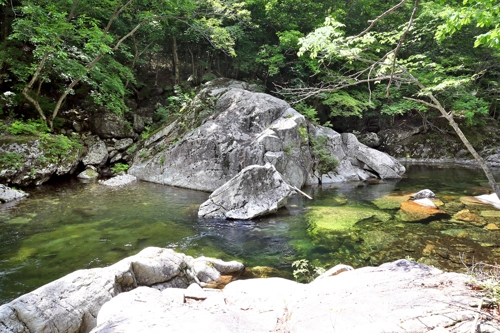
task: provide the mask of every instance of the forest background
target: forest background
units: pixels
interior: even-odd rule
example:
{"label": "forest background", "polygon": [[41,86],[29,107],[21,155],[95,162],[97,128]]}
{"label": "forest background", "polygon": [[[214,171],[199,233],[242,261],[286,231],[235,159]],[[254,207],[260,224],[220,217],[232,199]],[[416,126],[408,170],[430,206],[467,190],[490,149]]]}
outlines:
{"label": "forest background", "polygon": [[500,116],[498,111],[500,72],[500,5],[493,1],[360,1],[250,0],[243,2],[224,0],[0,0],[1,19],[0,50],[0,118],[31,120],[39,131],[54,131],[68,125],[59,117],[61,110],[83,109],[90,113],[102,107],[128,117],[142,107],[153,107],[156,124],[173,121],[183,103],[193,97],[193,87],[217,77],[232,78],[260,84],[264,90],[286,99],[300,112],[313,121],[331,126],[340,131],[376,131],[391,126],[398,117],[418,118],[426,128],[433,128],[433,120],[440,115],[431,98],[436,98],[447,113],[467,126],[489,124]]}

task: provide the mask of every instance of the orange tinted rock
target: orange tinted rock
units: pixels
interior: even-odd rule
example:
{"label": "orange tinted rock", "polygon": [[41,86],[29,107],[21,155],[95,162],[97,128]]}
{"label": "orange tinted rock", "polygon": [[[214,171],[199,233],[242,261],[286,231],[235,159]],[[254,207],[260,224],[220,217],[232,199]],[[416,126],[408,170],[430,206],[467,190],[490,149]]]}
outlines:
{"label": "orange tinted rock", "polygon": [[436,219],[443,218],[448,215],[443,210],[436,208],[424,206],[421,205],[412,201],[407,201],[402,203],[400,209],[398,213],[399,219],[405,222],[419,222]]}
{"label": "orange tinted rock", "polygon": [[488,224],[484,227],[484,229],[489,230],[500,230],[500,229],[496,224],[490,223]]}

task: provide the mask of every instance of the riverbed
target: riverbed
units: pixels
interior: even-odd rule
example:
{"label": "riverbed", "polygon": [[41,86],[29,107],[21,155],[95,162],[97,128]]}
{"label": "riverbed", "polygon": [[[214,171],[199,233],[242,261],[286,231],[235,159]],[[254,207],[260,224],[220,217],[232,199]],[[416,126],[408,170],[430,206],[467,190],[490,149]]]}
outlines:
{"label": "riverbed", "polygon": [[[400,258],[409,258],[451,271],[463,271],[472,258],[493,263],[500,259],[500,231],[493,228],[500,225],[500,211],[492,207],[466,207],[463,197],[490,193],[481,169],[459,167],[410,165],[404,178],[398,181],[338,184],[310,187],[304,189],[314,200],[297,195],[290,199],[287,206],[274,215],[250,221],[232,221],[201,219],[197,217],[197,207],[209,197],[208,193],[143,182],[138,182],[119,188],[109,188],[97,183],[85,183],[72,178],[28,189],[29,198],[0,206],[0,305],[75,270],[109,265],[148,246],[166,247],[194,256],[204,255],[229,260],[239,260],[259,274],[292,277],[292,263],[299,259],[307,259],[311,265],[329,267],[339,263],[349,264],[355,267],[377,265]],[[401,220],[397,208],[380,206],[377,200],[386,196],[399,197],[425,188],[433,190],[450,214],[437,219],[409,223]],[[345,220],[355,218],[352,223],[331,233],[318,235],[310,230],[316,219],[337,219],[347,213]],[[483,223],[470,223],[454,219],[452,214],[465,209],[480,217],[483,210],[489,212]]]}

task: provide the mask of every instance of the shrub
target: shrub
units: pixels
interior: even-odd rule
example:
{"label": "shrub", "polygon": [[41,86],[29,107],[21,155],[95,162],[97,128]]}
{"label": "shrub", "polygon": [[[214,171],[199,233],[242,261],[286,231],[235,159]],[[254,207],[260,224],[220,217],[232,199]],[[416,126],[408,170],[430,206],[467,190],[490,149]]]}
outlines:
{"label": "shrub", "polygon": [[26,122],[23,122],[18,120],[13,123],[7,128],[10,133],[14,135],[24,134],[25,135],[36,135],[49,132],[49,130],[46,124],[40,120],[31,120],[31,119]]}
{"label": "shrub", "polygon": [[117,174],[121,172],[125,172],[129,169],[129,165],[128,164],[116,163],[111,169],[112,173]]}

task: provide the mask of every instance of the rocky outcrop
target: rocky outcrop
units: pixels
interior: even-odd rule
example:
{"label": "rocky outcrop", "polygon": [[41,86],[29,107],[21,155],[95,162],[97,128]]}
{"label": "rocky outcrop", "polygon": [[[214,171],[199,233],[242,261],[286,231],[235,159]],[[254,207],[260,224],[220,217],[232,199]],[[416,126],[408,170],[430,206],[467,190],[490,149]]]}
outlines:
{"label": "rocky outcrop", "polygon": [[13,189],[4,185],[0,184],[0,203],[4,203],[23,198],[29,196],[29,194],[23,191]]}
{"label": "rocky outcrop", "polygon": [[293,188],[284,181],[273,165],[268,163],[263,166],[253,165],[245,168],[236,176],[212,193],[207,201],[200,206],[198,214],[200,217],[211,218],[250,219],[255,217],[275,212],[286,204],[288,197],[295,192]]}
{"label": "rocky outcrop", "polygon": [[[197,288],[157,290],[143,287],[119,295],[104,305],[97,317],[97,326],[91,333],[124,332],[205,332],[209,333],[230,332],[292,332],[296,333],[319,332],[471,332],[482,293],[469,289],[466,275],[455,273],[447,273],[425,265],[405,260],[400,260],[377,267],[368,267],[354,270],[347,266],[334,269],[334,276],[325,276],[306,285],[279,278],[241,280],[230,283],[225,289],[217,291]],[[477,332],[498,332],[498,324],[491,316],[478,316]]]}
{"label": "rocky outcrop", "polygon": [[89,331],[96,326],[96,318],[100,308],[114,297],[123,292],[131,290],[139,286],[153,286],[159,289],[168,284],[185,288],[194,282],[204,286],[208,283],[212,283],[220,279],[221,273],[236,272],[243,269],[243,265],[236,262],[227,263],[220,260],[201,257],[197,259],[167,249],[155,248],[146,248],[137,255],[127,258],[109,267],[84,270],[79,270],[20,297],[7,304],[0,306],[0,333],[49,332],[85,333]]}
{"label": "rocky outcrop", "polygon": [[76,170],[82,154],[82,150],[80,145],[61,135],[47,135],[42,137],[22,135],[2,135],[0,142],[0,183],[9,184],[20,186],[39,185],[45,182],[55,175],[59,176],[74,173]]}
{"label": "rocky outcrop", "polygon": [[273,165],[287,183],[298,188],[308,184],[354,180],[364,180],[371,177],[388,178],[400,178],[405,169],[395,160],[384,154],[359,143],[354,135],[341,135],[330,129],[309,124],[303,116],[293,109],[284,101],[266,94],[249,91],[249,86],[241,82],[230,80],[214,80],[203,88],[190,106],[183,110],[183,117],[153,134],[144,144],[142,149],[137,153],[129,173],[143,180],[164,184],[200,190],[213,191],[221,186],[247,166],[269,163]]}

